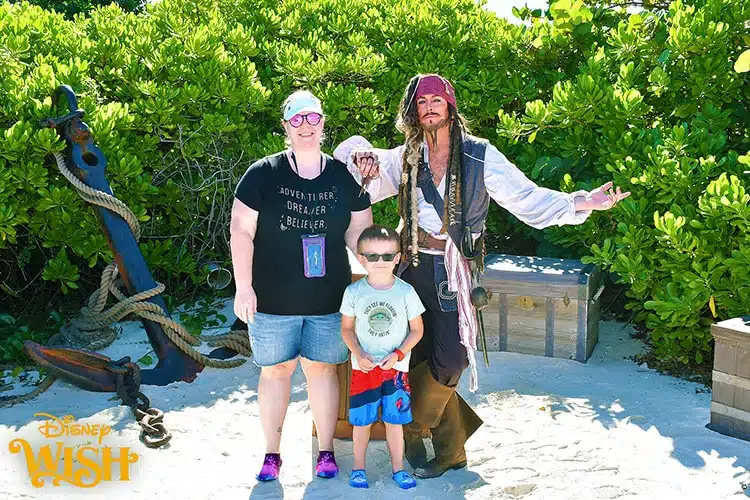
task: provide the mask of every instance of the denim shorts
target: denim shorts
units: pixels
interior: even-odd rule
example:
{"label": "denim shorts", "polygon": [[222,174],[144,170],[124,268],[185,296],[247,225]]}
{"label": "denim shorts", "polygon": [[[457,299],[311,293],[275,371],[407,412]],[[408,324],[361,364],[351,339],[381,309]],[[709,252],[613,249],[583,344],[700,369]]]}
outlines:
{"label": "denim shorts", "polygon": [[254,363],[258,366],[272,366],[301,356],[310,360],[331,364],[339,364],[347,361],[349,353],[341,335],[341,314],[337,312],[332,314],[308,316],[288,315],[279,315],[260,313],[254,314],[254,323],[247,323]]}

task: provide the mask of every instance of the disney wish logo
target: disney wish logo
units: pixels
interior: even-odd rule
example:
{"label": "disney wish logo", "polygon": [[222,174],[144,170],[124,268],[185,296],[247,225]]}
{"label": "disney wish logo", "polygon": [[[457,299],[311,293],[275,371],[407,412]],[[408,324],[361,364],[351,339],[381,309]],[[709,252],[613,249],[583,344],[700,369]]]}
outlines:
{"label": "disney wish logo", "polygon": [[[51,439],[72,436],[90,436],[97,439],[97,446],[70,446],[59,440],[52,444],[43,445],[35,456],[33,445],[29,441],[19,438],[12,440],[9,444],[9,449],[12,454],[24,453],[32,485],[38,489],[45,484],[44,476],[53,478],[52,484],[59,487],[63,480],[77,487],[91,488],[103,481],[112,481],[115,465],[119,470],[119,481],[130,481],[130,465],[138,461],[140,455],[130,451],[130,447],[118,447],[119,454],[114,453],[114,448],[102,445],[104,437],[111,433],[111,427],[105,424],[76,423],[72,414],[61,418],[45,413],[35,413],[34,416],[48,417],[37,429],[46,438]],[[85,445],[91,445],[90,441]]]}

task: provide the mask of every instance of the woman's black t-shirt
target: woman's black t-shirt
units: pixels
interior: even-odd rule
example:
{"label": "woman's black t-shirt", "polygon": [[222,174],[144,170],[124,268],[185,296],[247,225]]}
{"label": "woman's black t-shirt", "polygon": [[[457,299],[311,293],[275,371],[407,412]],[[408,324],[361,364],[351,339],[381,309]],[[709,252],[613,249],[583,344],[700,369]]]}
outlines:
{"label": "woman's black t-shirt", "polygon": [[[253,288],[257,297],[257,310],[262,313],[284,315],[323,315],[338,312],[345,288],[351,283],[351,271],[346,250],[344,236],[350,221],[351,213],[367,209],[371,205],[367,193],[360,196],[360,188],[343,163],[324,154],[325,166],[321,174],[314,179],[303,179],[292,170],[286,154],[282,152],[262,159],[251,165],[240,180],[235,191],[236,198],[259,213],[255,238],[252,270]],[[303,256],[303,235],[325,234],[325,277],[305,278]]]}

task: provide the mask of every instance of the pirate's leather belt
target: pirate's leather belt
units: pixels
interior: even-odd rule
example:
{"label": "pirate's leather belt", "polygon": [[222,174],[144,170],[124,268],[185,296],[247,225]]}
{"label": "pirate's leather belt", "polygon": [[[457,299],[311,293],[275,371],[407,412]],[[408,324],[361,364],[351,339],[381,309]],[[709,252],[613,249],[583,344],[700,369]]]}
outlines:
{"label": "pirate's leather belt", "polygon": [[418,229],[418,244],[420,248],[430,249],[444,251],[446,244],[446,240],[439,239],[434,237],[429,233],[420,227]]}

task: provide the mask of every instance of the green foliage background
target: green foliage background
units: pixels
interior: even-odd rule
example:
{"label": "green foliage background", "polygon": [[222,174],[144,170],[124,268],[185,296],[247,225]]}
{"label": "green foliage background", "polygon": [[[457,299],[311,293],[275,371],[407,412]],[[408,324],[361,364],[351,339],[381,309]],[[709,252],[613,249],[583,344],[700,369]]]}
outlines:
{"label": "green foliage background", "polygon": [[[79,14],[87,14],[98,7],[110,5],[113,0],[34,0],[32,3],[48,10],[52,10],[64,14],[67,19],[72,19]],[[142,10],[145,2],[138,0],[117,0],[113,2],[127,12],[138,12]]]}
{"label": "green foliage background", "polygon": [[[110,4],[73,19],[25,2],[0,5],[0,229],[0,299],[25,315],[62,299],[57,293],[73,293],[81,305],[112,256],[94,216],[55,167],[51,153],[64,148],[53,131],[39,129],[38,120],[55,114],[50,97],[57,84],[72,85],[100,147],[108,157],[108,176],[115,194],[132,208],[145,228],[141,246],[155,275],[175,295],[194,292],[203,280],[202,259],[228,261],[228,214],[235,182],[253,160],[284,148],[279,105],[292,90],[305,86],[322,98],[327,116],[327,151],[352,134],[361,134],[383,148],[403,142],[392,124],[404,86],[416,72],[438,72],[455,82],[459,104],[475,134],[488,138],[538,184],[565,191],[595,187],[611,179],[634,194],[612,211],[594,214],[585,225],[535,231],[494,205],[487,228],[499,239],[538,241],[540,254],[584,258],[610,269],[627,288],[628,305],[649,328],[657,355],[666,362],[702,363],[710,351],[709,323],[750,312],[750,216],[747,168],[749,78],[732,67],[749,42],[750,4],[731,0],[674,1],[667,8],[631,15],[609,3],[559,0],[547,11],[516,10],[524,25],[512,25],[467,0],[160,0],[136,14]],[[395,200],[375,205],[376,219],[396,225]]]}

